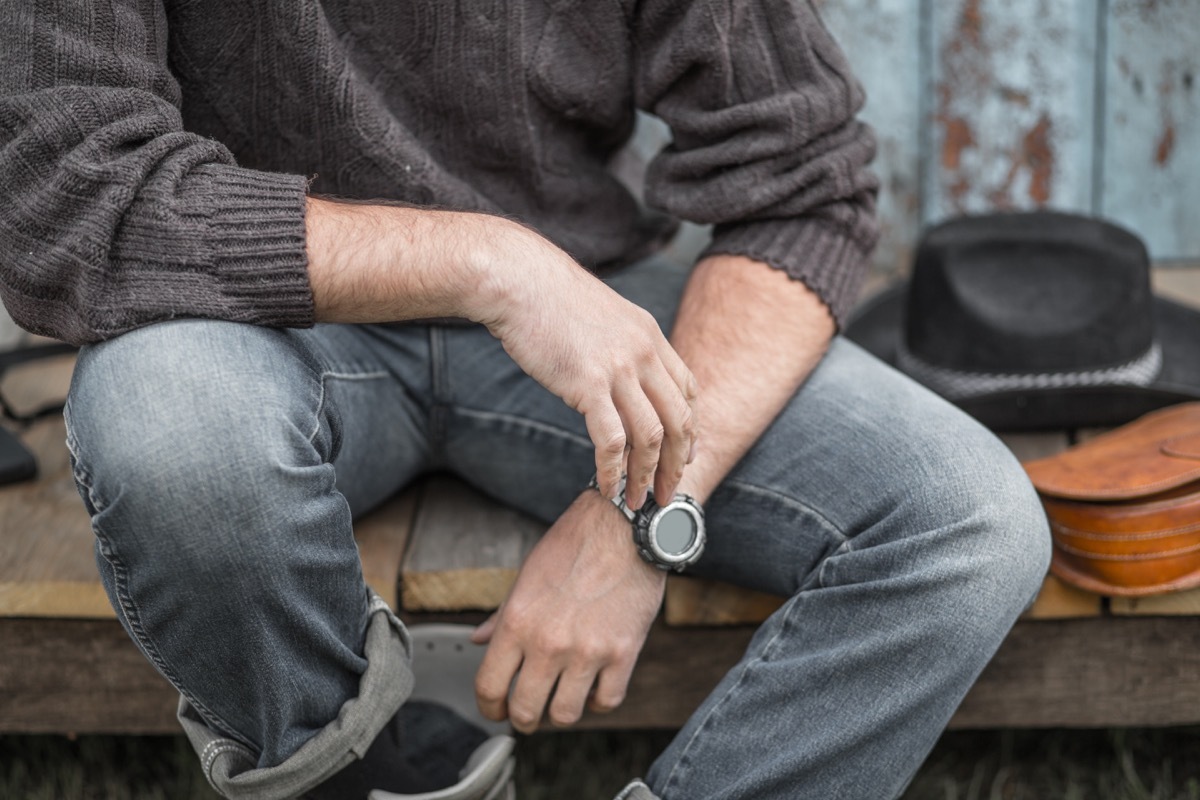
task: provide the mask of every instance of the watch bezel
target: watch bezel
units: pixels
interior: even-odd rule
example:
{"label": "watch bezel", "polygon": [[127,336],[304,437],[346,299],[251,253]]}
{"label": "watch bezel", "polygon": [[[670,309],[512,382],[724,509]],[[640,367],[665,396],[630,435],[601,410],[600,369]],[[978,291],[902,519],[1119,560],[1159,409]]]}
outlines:
{"label": "watch bezel", "polygon": [[[703,512],[694,501],[686,495],[678,494],[669,502],[660,506],[649,497],[646,505],[653,504],[654,509],[648,512],[644,507],[637,512],[638,547],[647,561],[676,571],[680,571],[698,560],[703,551],[706,539],[705,522]],[[665,515],[677,509],[691,515],[695,528],[693,538],[689,547],[680,554],[669,553],[660,546],[657,539],[658,524]]]}

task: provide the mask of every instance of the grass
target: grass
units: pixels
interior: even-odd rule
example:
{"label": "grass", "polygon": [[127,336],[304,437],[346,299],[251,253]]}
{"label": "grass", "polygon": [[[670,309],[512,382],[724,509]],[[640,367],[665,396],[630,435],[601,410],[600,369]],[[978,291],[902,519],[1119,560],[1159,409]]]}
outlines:
{"label": "grass", "polygon": [[[909,800],[1200,800],[1200,727],[1144,730],[951,732],[944,735],[904,797]],[[55,736],[0,736],[0,798],[7,800],[208,800],[216,798],[203,779],[190,749],[183,737],[118,737],[86,736],[73,741]],[[609,800],[630,777],[643,774],[657,752],[670,740],[670,732],[602,733],[546,733],[519,741],[518,796],[521,800]]]}

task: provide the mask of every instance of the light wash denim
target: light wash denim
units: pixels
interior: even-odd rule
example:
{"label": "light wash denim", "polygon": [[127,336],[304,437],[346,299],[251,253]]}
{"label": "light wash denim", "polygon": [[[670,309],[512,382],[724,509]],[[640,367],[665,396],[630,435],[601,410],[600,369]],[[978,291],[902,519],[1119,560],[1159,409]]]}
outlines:
{"label": "light wash denim", "polygon": [[[522,373],[485,329],[472,326],[318,326],[309,330],[276,330],[212,321],[173,321],[132,332],[81,352],[68,405],[69,443],[81,492],[93,516],[99,569],[119,618],[147,657],[181,691],[185,724],[217,789],[231,797],[287,797],[331,774],[367,745],[409,692],[408,647],[402,627],[364,588],[350,521],[430,470],[450,470],[484,492],[550,522],[583,490],[593,470],[593,453],[581,417]],[[707,503],[709,548],[693,571],[791,598],[760,628],[747,651],[649,771],[646,782],[665,800],[891,798],[901,794],[960,701],[1040,585],[1048,564],[1049,536],[1039,503],[1017,462],[994,437],[958,410],[842,339],[836,339],[816,372]],[[613,288],[651,310],[667,330],[687,272],[663,261],[649,261],[610,278]],[[687,672],[691,653],[678,653],[678,670]]]}

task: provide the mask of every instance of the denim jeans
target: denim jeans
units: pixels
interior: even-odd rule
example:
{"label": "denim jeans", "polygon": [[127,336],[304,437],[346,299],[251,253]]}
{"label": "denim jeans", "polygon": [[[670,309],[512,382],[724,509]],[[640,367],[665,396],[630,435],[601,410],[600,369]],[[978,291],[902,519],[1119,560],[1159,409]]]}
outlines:
{"label": "denim jeans", "polygon": [[[118,616],[142,651],[182,694],[182,719],[216,788],[231,797],[288,797],[316,783],[361,751],[407,696],[411,682],[404,628],[366,591],[350,522],[428,470],[449,470],[488,494],[549,523],[582,491],[593,470],[593,452],[581,417],[526,376],[481,327],[320,325],[310,330],[279,330],[191,319],[143,328],[81,352],[68,405],[69,445],[81,491],[92,515],[99,569]],[[758,631],[742,660],[729,672],[650,770],[647,783],[665,800],[715,798],[889,798],[902,792],[960,701],[1039,586],[1048,564],[1049,538],[1039,503],[1016,461],[994,437],[952,406],[839,337],[813,375],[707,502],[709,548],[692,571],[790,598]],[[650,310],[668,330],[687,272],[654,259],[608,279],[614,289]]]}

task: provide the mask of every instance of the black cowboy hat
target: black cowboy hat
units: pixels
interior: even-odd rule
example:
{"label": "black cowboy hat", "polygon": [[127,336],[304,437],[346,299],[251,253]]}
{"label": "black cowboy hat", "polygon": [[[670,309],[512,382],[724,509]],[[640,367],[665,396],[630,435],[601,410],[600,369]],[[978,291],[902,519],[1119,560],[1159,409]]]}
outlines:
{"label": "black cowboy hat", "polygon": [[926,231],[919,243],[911,281],[884,291],[854,312],[845,332],[849,338],[944,396],[994,430],[1034,430],[1119,425],[1168,404],[1200,399],[1200,312],[1151,294],[1149,260],[1145,247],[1136,235],[1103,220],[1055,212],[1030,212],[956,218]]}

